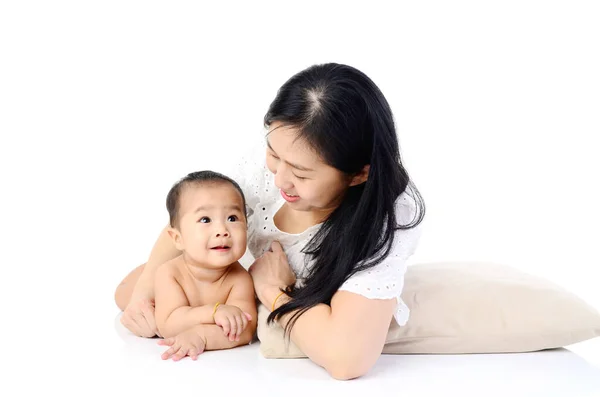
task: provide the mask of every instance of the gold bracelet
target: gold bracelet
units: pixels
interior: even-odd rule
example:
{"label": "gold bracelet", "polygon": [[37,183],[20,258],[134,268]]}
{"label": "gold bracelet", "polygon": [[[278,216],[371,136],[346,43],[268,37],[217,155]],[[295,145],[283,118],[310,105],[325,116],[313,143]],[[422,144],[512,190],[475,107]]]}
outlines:
{"label": "gold bracelet", "polygon": [[214,307],[213,313],[212,317],[213,315],[213,320],[218,307],[221,303],[219,302],[217,302]]}
{"label": "gold bracelet", "polygon": [[279,298],[280,297],[286,292],[284,291],[283,291],[279,293],[273,302],[272,307],[272,311],[271,309],[272,313],[275,309],[275,305],[277,301]]}

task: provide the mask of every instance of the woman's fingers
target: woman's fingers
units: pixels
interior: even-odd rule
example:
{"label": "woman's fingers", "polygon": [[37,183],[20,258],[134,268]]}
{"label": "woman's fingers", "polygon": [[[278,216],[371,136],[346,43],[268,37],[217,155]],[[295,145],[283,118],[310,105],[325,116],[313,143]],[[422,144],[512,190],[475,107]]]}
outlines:
{"label": "woman's fingers", "polygon": [[127,307],[123,313],[121,319],[122,324],[128,328],[131,332],[138,336],[147,337],[154,336],[154,334],[150,335],[151,331],[147,321],[144,317],[142,310],[143,306],[139,303],[137,303],[132,306]]}
{"label": "woman's fingers", "polygon": [[142,306],[142,314],[144,317],[148,325],[148,333],[151,333],[150,337],[151,337],[158,334],[158,331],[156,326],[154,309],[151,305],[147,304],[146,304]]}
{"label": "woman's fingers", "polygon": [[283,251],[283,250],[279,242],[277,241],[273,241],[271,245],[271,251],[274,253],[279,253]]}
{"label": "woman's fingers", "polygon": [[137,313],[134,317],[135,321],[138,325],[140,329],[140,336],[147,337],[147,338],[151,337],[155,335],[151,329],[151,328],[145,316],[140,312],[141,313]]}
{"label": "woman's fingers", "polygon": [[135,335],[138,336],[142,336],[142,331],[140,327],[137,323],[134,317],[133,317],[126,313],[124,313],[121,318],[121,323],[131,332]]}

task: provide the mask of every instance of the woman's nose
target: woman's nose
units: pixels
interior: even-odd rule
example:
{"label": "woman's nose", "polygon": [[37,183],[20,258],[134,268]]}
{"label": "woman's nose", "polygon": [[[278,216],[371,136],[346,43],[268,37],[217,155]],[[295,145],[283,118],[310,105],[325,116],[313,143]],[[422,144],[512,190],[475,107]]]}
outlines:
{"label": "woman's nose", "polygon": [[280,188],[284,190],[291,189],[293,186],[292,182],[291,182],[287,172],[286,171],[283,167],[279,167],[276,172],[275,175],[275,184]]}

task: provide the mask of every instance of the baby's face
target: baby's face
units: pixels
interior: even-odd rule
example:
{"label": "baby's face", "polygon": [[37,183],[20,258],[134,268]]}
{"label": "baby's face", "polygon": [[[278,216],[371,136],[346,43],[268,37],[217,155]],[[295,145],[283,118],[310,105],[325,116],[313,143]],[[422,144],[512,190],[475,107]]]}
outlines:
{"label": "baby's face", "polygon": [[242,198],[238,191],[230,184],[225,183],[205,184],[198,186],[189,186],[184,189],[180,198],[180,216],[179,229],[181,237],[181,243],[188,256],[196,262],[212,268],[218,268],[227,266],[241,258],[246,250],[247,227]]}

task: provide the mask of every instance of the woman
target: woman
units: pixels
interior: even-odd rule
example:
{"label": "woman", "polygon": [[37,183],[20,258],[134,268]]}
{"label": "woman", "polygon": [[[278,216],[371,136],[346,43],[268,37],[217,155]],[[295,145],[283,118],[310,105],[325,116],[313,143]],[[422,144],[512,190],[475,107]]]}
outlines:
{"label": "woman", "polygon": [[[409,312],[401,297],[406,262],[417,246],[424,209],[422,198],[403,167],[391,109],[378,87],[363,73],[347,65],[325,64],[313,66],[293,76],[280,88],[263,121],[268,131],[265,138],[266,165],[262,151],[260,161],[246,160],[236,168],[241,171],[248,170],[250,175],[232,175],[244,190],[248,204],[249,219],[248,248],[256,259],[250,268],[257,297],[271,312],[268,321],[276,321],[285,328],[292,340],[312,361],[326,369],[336,379],[350,379],[364,375],[375,364],[382,351],[391,320],[406,324]],[[116,303],[124,312],[122,321],[134,334],[149,337],[157,334],[153,311],[153,275],[159,265],[179,254],[163,231],[156,243],[146,264],[133,271],[116,290]]]}

